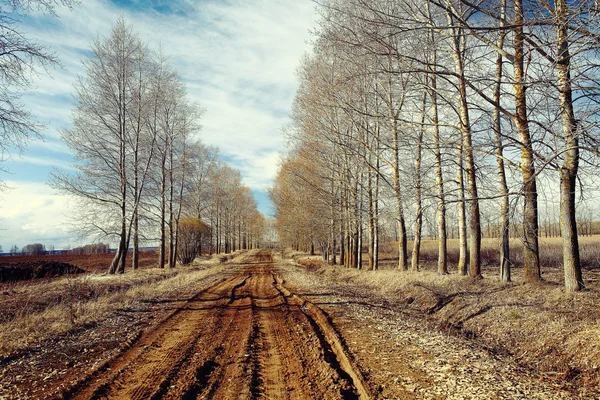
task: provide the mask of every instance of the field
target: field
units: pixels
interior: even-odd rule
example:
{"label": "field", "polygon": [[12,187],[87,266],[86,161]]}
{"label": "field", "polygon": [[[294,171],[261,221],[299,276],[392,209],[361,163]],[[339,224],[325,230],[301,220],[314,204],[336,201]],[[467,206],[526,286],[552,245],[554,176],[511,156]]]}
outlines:
{"label": "field", "polygon": [[[107,271],[115,254],[91,254],[85,255],[63,254],[61,255],[22,256],[4,256],[0,257],[0,266],[7,264],[29,264],[37,262],[66,263],[80,268],[88,272],[103,272]],[[151,251],[146,253],[140,253],[140,268],[146,268],[156,266],[158,256]],[[131,258],[129,254],[127,261],[126,269],[131,268]]]}
{"label": "field", "polygon": [[[562,268],[562,238],[540,238],[540,263],[543,279],[548,283],[563,284],[564,280]],[[580,237],[580,254],[583,271],[583,276],[586,287],[600,290],[600,235]],[[481,252],[482,266],[482,274],[487,278],[496,279],[499,274],[498,262],[499,256],[499,239],[483,239]],[[420,267],[426,271],[435,271],[437,267],[437,240],[426,239],[422,241]],[[518,282],[522,281],[522,245],[519,239],[511,238],[511,253],[513,281]],[[398,252],[396,243],[390,242],[383,245],[380,257],[381,261],[380,269],[395,269],[397,265],[397,258]],[[449,239],[448,244],[448,263],[449,272],[453,273],[459,258],[458,239]],[[413,242],[408,241],[409,257],[412,250]],[[366,268],[367,255],[363,254],[363,262]]]}

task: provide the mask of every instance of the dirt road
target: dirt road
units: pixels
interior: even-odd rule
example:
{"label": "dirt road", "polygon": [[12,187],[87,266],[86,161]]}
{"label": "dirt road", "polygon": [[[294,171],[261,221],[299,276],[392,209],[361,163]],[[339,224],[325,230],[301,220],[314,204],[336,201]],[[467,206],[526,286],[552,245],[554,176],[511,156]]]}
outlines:
{"label": "dirt road", "polygon": [[[87,308],[108,307],[109,312],[97,314],[94,323],[80,324],[66,333],[50,336],[17,353],[0,359],[0,399],[104,399],[354,399],[421,399],[434,400],[497,399],[560,400],[568,398],[600,399],[600,392],[592,387],[577,385],[553,375],[544,375],[520,361],[519,357],[495,351],[476,338],[455,334],[437,325],[417,308],[408,307],[402,299],[383,295],[364,283],[368,272],[349,280],[342,267],[315,268],[294,262],[291,258],[274,258],[270,251],[260,250],[228,256],[226,261],[181,271],[170,278],[143,285],[144,280],[153,276],[143,272],[133,281],[143,283],[122,294],[92,297]],[[118,278],[101,275],[80,280],[80,291],[107,279],[112,286]],[[50,288],[51,282],[32,286]]]}
{"label": "dirt road", "polygon": [[265,398],[287,399],[302,398],[336,399],[369,398],[363,379],[349,358],[343,344],[324,313],[315,305],[289,291],[274,269],[270,251],[249,252],[239,263],[243,265],[236,274],[197,294],[194,298],[164,321],[143,334],[135,344],[99,372],[72,394],[72,398],[83,399],[94,398],[171,399],[212,398],[216,399]]}

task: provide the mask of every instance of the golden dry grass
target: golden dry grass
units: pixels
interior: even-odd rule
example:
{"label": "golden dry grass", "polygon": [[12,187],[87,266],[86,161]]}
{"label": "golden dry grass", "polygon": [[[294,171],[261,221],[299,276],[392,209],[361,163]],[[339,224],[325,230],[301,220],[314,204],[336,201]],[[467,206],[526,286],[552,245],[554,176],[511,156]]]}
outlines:
{"label": "golden dry grass", "polygon": [[[558,237],[546,238],[543,237],[539,239],[540,255],[540,263],[542,267],[562,267],[562,238]],[[600,267],[600,235],[594,235],[592,236],[580,236],[579,239],[581,263],[583,267]],[[485,264],[496,263],[499,257],[500,245],[500,239],[494,239],[486,238],[482,240],[482,262]],[[510,244],[511,252],[511,257],[515,266],[522,267],[522,240],[518,238],[511,238]],[[437,257],[437,240],[423,240],[423,253],[428,257]],[[458,239],[449,239],[448,244],[449,252],[453,259],[458,259]],[[409,247],[412,249],[412,242]]]}
{"label": "golden dry grass", "polygon": [[[578,383],[600,386],[600,295],[598,267],[583,271],[588,290],[578,293],[566,293],[562,286],[562,267],[558,260],[559,267],[542,266],[544,281],[541,285],[522,285],[522,268],[513,268],[514,283],[500,283],[495,259],[483,269],[485,279],[475,280],[457,274],[450,264],[451,274],[439,275],[435,270],[435,259],[431,256],[437,253],[437,242],[429,240],[424,243],[425,262],[421,272],[402,272],[395,269],[396,261],[392,254],[385,257],[386,268],[376,271],[359,270],[327,265],[315,257],[294,253],[286,254],[298,262],[299,267],[311,266],[311,270],[325,280],[385,299],[389,299],[400,307],[425,315],[445,329],[449,327],[470,337],[476,337],[485,342],[486,346],[502,353],[508,353],[551,379],[572,379]],[[541,239],[542,259],[560,258],[560,239]],[[588,257],[600,251],[600,236],[581,238],[582,252]],[[483,247],[492,252],[496,245],[495,240],[486,239]],[[454,241],[450,245],[455,251],[458,244]]]}
{"label": "golden dry grass", "polygon": [[193,293],[195,287],[203,278],[223,272],[224,267],[216,256],[202,261],[197,261],[190,267],[178,267],[174,269],[151,268],[128,272],[122,275],[92,274],[62,278],[45,282],[25,283],[2,286],[2,308],[5,312],[5,316],[0,324],[0,357],[6,356],[14,352],[28,347],[51,335],[63,334],[80,327],[89,326],[116,311],[138,306],[141,302],[165,298],[177,298],[180,293]]}
{"label": "golden dry grass", "polygon": [[[544,281],[550,282],[562,285],[564,281],[562,270],[563,263],[562,256],[562,239],[558,237],[551,238],[540,238],[539,242],[540,250],[540,264]],[[581,236],[579,241],[580,245],[580,256],[585,286],[600,291],[600,235],[593,236]],[[494,279],[499,275],[498,267],[500,240],[487,238],[482,240],[481,260],[483,273],[486,278]],[[425,239],[422,243],[420,265],[423,271],[435,271],[437,267],[438,244],[437,240]],[[380,256],[380,269],[395,269],[397,265],[398,250],[396,242],[389,242],[382,245]],[[522,278],[522,241],[517,238],[511,238],[511,258],[513,265],[512,272],[514,281],[519,282]],[[448,267],[450,274],[455,272],[459,254],[458,245],[458,239],[449,239],[448,244]],[[409,241],[408,247],[410,255],[413,243]],[[366,254],[363,258],[366,267]]]}

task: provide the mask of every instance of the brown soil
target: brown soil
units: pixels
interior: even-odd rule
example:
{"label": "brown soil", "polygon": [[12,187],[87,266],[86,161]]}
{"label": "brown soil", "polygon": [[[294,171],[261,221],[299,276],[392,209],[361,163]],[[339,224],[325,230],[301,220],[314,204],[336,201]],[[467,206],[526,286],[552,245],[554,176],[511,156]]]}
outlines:
{"label": "brown soil", "polygon": [[117,358],[83,380],[79,386],[61,395],[72,398],[125,398],[138,399],[161,398],[257,398],[263,396],[267,398],[315,398],[328,399],[355,398],[365,390],[359,374],[349,361],[334,330],[317,309],[311,310],[309,303],[286,290],[275,272],[269,252],[260,252],[242,260],[239,273],[201,292],[161,323],[142,335],[132,346]]}
{"label": "brown soil", "polygon": [[230,261],[228,272],[198,283],[196,293],[186,300],[178,299],[156,301],[149,309],[121,310],[113,318],[65,337],[48,338],[33,351],[0,361],[0,398],[87,398],[187,399],[200,398],[229,399],[350,399],[387,398],[410,399],[533,399],[594,398],[556,385],[518,363],[515,358],[490,352],[476,342],[436,330],[421,315],[351,285],[343,285],[289,261],[274,261],[270,251],[262,250],[239,255]]}
{"label": "brown soil", "polygon": [[4,263],[0,264],[0,282],[11,282],[35,279],[50,278],[70,274],[75,274],[84,273],[84,270],[71,264],[67,263],[48,260],[35,260],[17,263]]}
{"label": "brown soil", "polygon": [[[84,255],[62,254],[60,255],[22,256],[4,256],[0,257],[0,265],[8,264],[15,265],[28,265],[34,263],[66,263],[80,268],[88,272],[103,272],[107,271],[115,254],[90,254]],[[140,268],[155,267],[157,264],[158,256],[153,252],[142,252],[140,255]],[[129,254],[127,260],[126,269],[131,268],[131,254]]]}

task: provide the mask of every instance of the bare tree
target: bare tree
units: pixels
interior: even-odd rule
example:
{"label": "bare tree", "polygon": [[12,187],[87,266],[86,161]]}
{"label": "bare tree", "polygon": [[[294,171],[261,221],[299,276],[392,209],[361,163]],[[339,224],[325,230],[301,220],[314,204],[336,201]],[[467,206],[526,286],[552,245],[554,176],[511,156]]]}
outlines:
{"label": "bare tree", "polygon": [[[501,236],[500,253],[500,277],[503,282],[511,282],[510,237],[510,201],[505,166],[501,114],[497,106],[493,108],[493,122],[495,137],[496,157],[499,185],[501,197],[501,213],[500,232]],[[493,100],[498,104],[501,104],[502,81],[503,75],[503,56],[502,52],[498,52],[496,56],[496,69]],[[502,28],[506,23],[506,0],[502,0],[500,14]],[[506,30],[501,30],[498,37],[497,46],[499,49],[503,49],[506,35]]]}
{"label": "bare tree", "polygon": [[51,50],[27,37],[19,26],[21,18],[35,10],[55,16],[55,6],[60,4],[70,7],[75,4],[76,0],[9,0],[0,5],[0,77],[0,162],[10,153],[11,148],[22,151],[30,139],[40,136],[41,125],[35,121],[30,111],[26,109],[20,101],[22,91],[30,86],[32,78],[38,71],[40,67],[44,69],[60,65],[59,59]]}
{"label": "bare tree", "polygon": [[[61,191],[72,194],[94,206],[88,211],[98,217],[102,208],[108,208],[110,216],[118,215],[119,226],[104,226],[104,233],[118,237],[119,246],[109,269],[110,273],[123,272],[128,248],[128,198],[129,142],[132,132],[129,117],[133,107],[135,95],[130,89],[135,86],[135,63],[143,47],[140,40],[123,19],[118,19],[109,37],[97,39],[92,45],[93,54],[84,64],[86,76],[80,78],[76,85],[77,95],[77,105],[73,115],[73,128],[62,131],[62,137],[76,154],[80,162],[77,166],[78,173],[72,175],[65,172],[56,171],[52,174],[51,185]],[[93,218],[93,225],[99,228],[100,221]]]}

